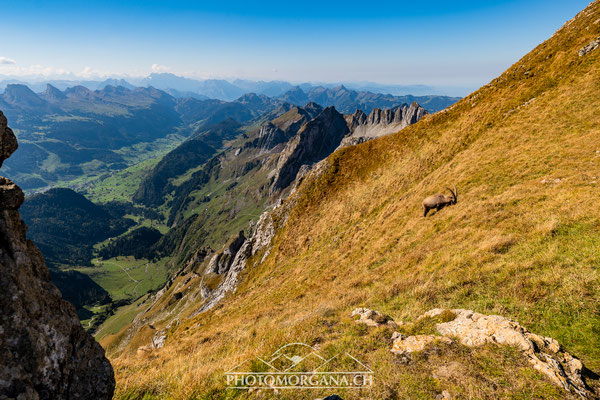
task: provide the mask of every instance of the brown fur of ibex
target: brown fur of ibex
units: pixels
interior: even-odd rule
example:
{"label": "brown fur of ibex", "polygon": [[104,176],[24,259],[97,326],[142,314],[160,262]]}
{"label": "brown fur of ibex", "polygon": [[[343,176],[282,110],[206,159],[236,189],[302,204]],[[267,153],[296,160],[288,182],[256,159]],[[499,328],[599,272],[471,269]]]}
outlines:
{"label": "brown fur of ibex", "polygon": [[457,204],[457,190],[455,185],[453,192],[451,188],[446,188],[453,194],[450,196],[442,194],[438,194],[430,196],[424,199],[422,203],[424,210],[424,217],[426,217],[429,211],[433,209],[439,210],[447,206]]}

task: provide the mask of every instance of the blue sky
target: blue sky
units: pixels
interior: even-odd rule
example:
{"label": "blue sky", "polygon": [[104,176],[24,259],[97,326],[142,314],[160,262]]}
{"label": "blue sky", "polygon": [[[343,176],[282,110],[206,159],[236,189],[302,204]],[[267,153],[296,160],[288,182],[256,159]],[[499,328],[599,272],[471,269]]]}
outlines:
{"label": "blue sky", "polygon": [[365,81],[400,84],[418,84],[477,87],[496,76],[546,38],[588,4],[589,0],[486,0],[376,1],[371,2],[343,1],[267,2],[249,1],[86,1],[40,2],[17,0],[0,2],[2,21],[0,28],[0,75],[28,75],[93,77],[111,75],[143,76],[153,71],[166,71],[197,78],[212,77],[324,82]]}

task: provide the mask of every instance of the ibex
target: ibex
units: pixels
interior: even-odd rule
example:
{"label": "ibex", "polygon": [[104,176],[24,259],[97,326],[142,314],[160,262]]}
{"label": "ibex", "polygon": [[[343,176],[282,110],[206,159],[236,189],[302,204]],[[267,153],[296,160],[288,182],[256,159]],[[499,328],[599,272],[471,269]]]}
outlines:
{"label": "ibex", "polygon": [[430,196],[424,199],[422,203],[424,210],[424,217],[426,217],[428,213],[431,209],[435,209],[438,211],[446,206],[453,205],[457,203],[457,190],[455,185],[453,192],[451,188],[446,188],[451,192],[452,196],[442,194],[438,194]]}

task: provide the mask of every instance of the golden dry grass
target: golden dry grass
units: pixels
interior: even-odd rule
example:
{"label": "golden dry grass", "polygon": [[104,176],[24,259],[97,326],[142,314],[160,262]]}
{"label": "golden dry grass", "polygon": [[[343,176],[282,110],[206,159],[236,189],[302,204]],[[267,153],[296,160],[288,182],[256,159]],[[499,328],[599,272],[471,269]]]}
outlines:
{"label": "golden dry grass", "polygon": [[[135,355],[136,341],[123,354],[113,353],[119,398],[285,398],[315,398],[328,393],[297,391],[277,395],[271,392],[241,393],[225,390],[222,372],[253,355],[268,354],[287,342],[304,342],[329,352],[348,351],[374,368],[376,383],[371,392],[343,392],[343,398],[433,398],[445,388],[459,398],[563,398],[567,396],[530,369],[511,348],[489,347],[476,350],[444,345],[404,366],[390,353],[389,328],[361,328],[348,318],[353,307],[364,306],[380,310],[398,320],[410,320],[433,307],[464,308],[511,317],[538,334],[554,337],[591,369],[600,373],[600,189],[600,114],[598,110],[600,95],[600,50],[579,58],[577,51],[600,33],[600,2],[596,1],[572,22],[492,82],[448,110],[429,117],[399,133],[338,152],[330,157],[330,169],[318,179],[304,183],[287,224],[278,232],[270,255],[263,264],[251,263],[236,293],[214,310],[185,321],[168,337],[166,346],[147,355]],[[423,219],[420,200],[452,184],[459,188],[459,203]],[[453,361],[463,365],[459,376],[433,379],[432,371]]]}

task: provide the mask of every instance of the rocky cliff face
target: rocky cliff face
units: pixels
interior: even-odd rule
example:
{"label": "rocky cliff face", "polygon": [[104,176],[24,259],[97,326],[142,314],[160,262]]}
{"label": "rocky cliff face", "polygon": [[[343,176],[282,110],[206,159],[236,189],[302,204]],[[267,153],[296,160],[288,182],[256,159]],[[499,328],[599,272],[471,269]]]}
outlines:
{"label": "rocky cliff face", "polygon": [[239,279],[239,275],[246,267],[248,259],[259,251],[269,246],[274,235],[275,231],[272,217],[272,213],[264,212],[259,220],[252,235],[244,241],[238,249],[233,255],[233,261],[228,269],[222,282],[214,291],[202,296],[205,301],[200,309],[192,315],[196,315],[212,308],[223,299],[228,292],[236,291]]}
{"label": "rocky cliff face", "polygon": [[4,115],[0,111],[0,168],[2,165],[4,160],[8,158],[16,150],[18,146],[16,138],[13,132],[7,125],[7,121]]}
{"label": "rocky cliff face", "polygon": [[303,125],[317,116],[323,111],[322,107],[315,103],[309,103],[303,107],[295,107],[274,120],[269,122],[261,127],[257,140],[254,146],[259,148],[264,151],[270,151],[280,144],[286,143],[291,138],[296,135]]}
{"label": "rocky cliff face", "polygon": [[[111,399],[115,384],[112,368],[101,347],[81,326],[74,307],[63,299],[60,293],[51,281],[41,253],[32,242],[26,239],[26,226],[21,219],[18,210],[24,199],[22,190],[8,179],[0,177],[0,289],[0,371],[0,399]],[[5,116],[0,111],[0,164],[17,149],[16,138],[8,127]]]}
{"label": "rocky cliff face", "polygon": [[298,173],[303,165],[311,165],[325,158],[335,150],[339,145],[341,141],[349,132],[349,130],[343,115],[337,112],[334,107],[328,107],[322,113],[302,127],[298,134],[289,142],[281,153],[277,167],[278,172],[275,177],[272,188],[274,192],[286,188],[295,180]]}

